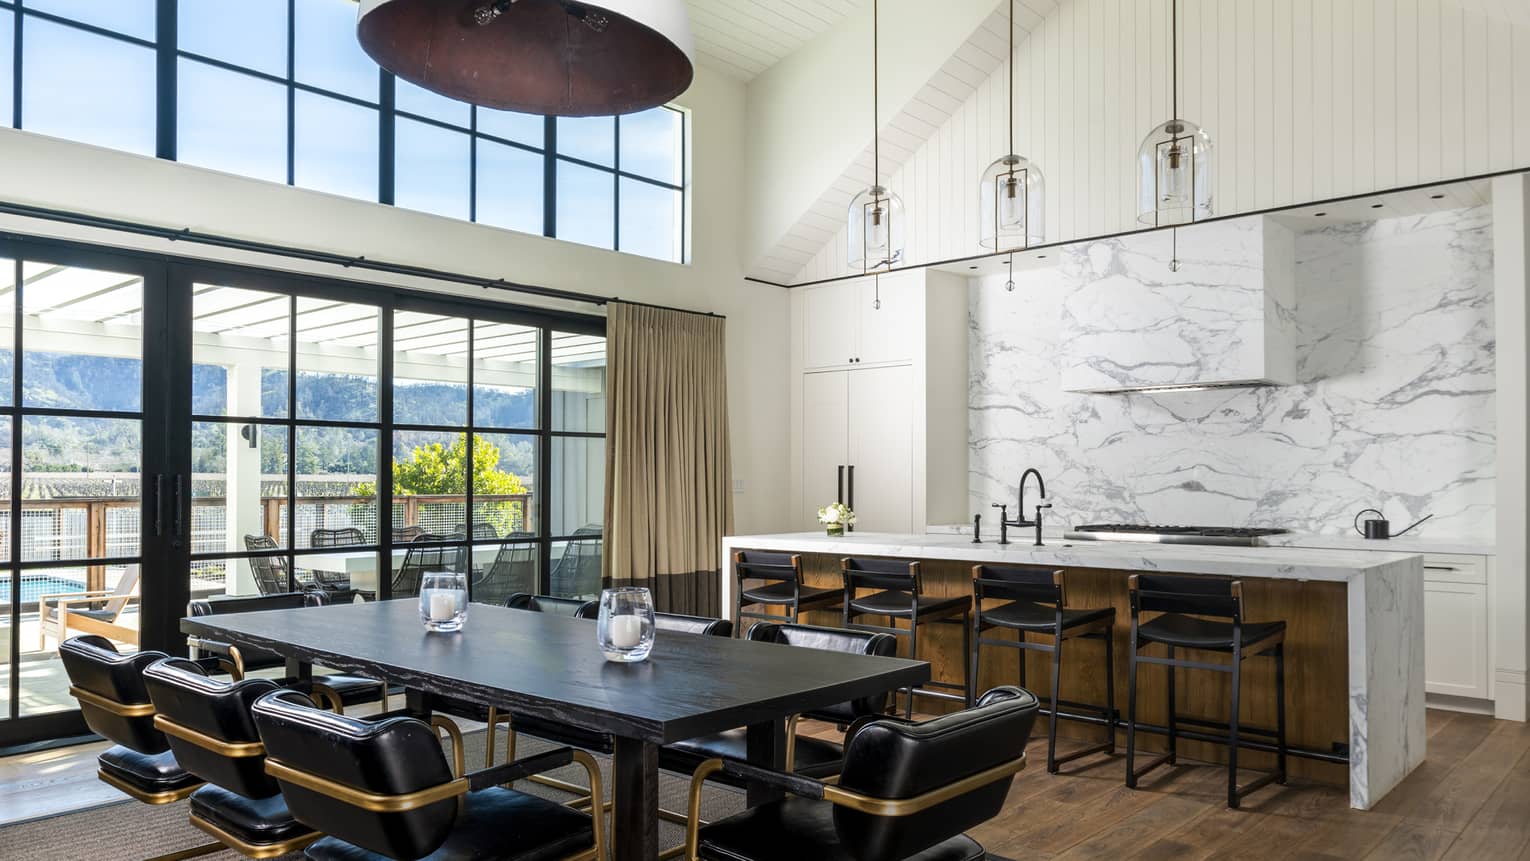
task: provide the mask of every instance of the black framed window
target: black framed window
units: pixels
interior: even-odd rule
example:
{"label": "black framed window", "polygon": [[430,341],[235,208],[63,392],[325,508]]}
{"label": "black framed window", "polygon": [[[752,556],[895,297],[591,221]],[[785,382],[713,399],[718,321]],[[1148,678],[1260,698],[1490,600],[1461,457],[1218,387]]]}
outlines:
{"label": "black framed window", "polygon": [[355,42],[355,0],[243,0],[237,4],[199,0],[0,0],[0,121],[25,129],[232,173],[675,262],[688,261],[687,160],[688,114],[668,105],[625,117],[548,118],[475,107],[440,96],[381,71]]}

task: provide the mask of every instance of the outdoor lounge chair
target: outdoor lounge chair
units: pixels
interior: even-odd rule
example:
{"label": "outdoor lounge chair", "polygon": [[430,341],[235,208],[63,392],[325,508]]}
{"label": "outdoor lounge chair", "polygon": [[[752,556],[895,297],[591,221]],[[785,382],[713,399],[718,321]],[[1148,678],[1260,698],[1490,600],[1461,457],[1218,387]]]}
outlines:
{"label": "outdoor lounge chair", "polygon": [[122,623],[121,616],[129,605],[139,602],[138,585],[141,566],[129,565],[114,589],[107,589],[40,595],[38,599],[39,617],[39,650],[45,650],[48,636],[62,643],[72,631],[103,636],[115,641],[136,646],[139,641],[139,629]]}

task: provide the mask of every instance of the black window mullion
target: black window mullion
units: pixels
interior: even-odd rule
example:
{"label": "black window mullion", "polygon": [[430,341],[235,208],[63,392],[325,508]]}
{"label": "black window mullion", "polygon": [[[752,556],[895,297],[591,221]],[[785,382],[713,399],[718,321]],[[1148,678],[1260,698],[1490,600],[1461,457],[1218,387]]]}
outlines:
{"label": "black window mullion", "polygon": [[551,238],[556,238],[557,167],[556,162],[557,138],[556,118],[548,115],[544,120],[544,143],[543,156],[544,178],[544,206],[543,211],[544,221],[543,236]]}
{"label": "black window mullion", "polygon": [[11,719],[19,718],[20,684],[19,662],[21,653],[20,638],[21,579],[19,565],[21,557],[22,431],[20,414],[24,360],[22,339],[24,322],[23,294],[26,288],[21,258],[18,254],[13,264],[14,303],[13,314],[13,368],[11,417],[9,558],[12,565],[10,572],[10,651],[7,657],[9,681],[9,704],[7,716]]}
{"label": "black window mullion", "polygon": [[13,128],[21,128],[22,116],[22,87],[23,17],[19,11],[13,10],[13,43],[12,116],[10,121]]}
{"label": "black window mullion", "polygon": [[295,28],[296,0],[288,0],[287,19],[287,48],[286,78],[287,100],[287,133],[286,137],[287,155],[287,185],[295,185],[295,142],[296,124],[295,105],[296,91],[294,86],[295,76]]}
{"label": "black window mullion", "polygon": [[[477,169],[478,139],[476,122],[478,109],[475,105],[469,109],[469,141],[470,147],[469,170],[469,221],[477,223]],[[471,406],[471,385],[469,391],[469,403]],[[469,374],[471,379],[471,359],[469,363],[470,369]],[[469,415],[471,425],[471,411]],[[471,357],[471,348],[468,355]]]}
{"label": "black window mullion", "polygon": [[156,157],[173,161],[177,159],[177,107],[178,92],[177,61],[178,27],[177,0],[156,0]]}
{"label": "black window mullion", "polygon": [[620,156],[620,116],[613,117],[613,173],[612,177],[613,187],[613,233],[612,250],[621,250],[620,233],[620,209],[621,205],[620,194],[621,165]]}
{"label": "black window mullion", "polygon": [[466,471],[464,501],[464,540],[469,546],[468,553],[467,574],[471,574],[472,564],[471,559],[475,520],[474,514],[475,478],[474,452],[476,437],[474,432],[473,399],[474,380],[472,347],[474,338],[474,322],[470,317],[467,321],[468,330],[467,375],[465,441],[465,465]]}
{"label": "black window mullion", "polygon": [[540,546],[540,557],[538,569],[538,591],[542,594],[551,594],[551,535],[550,438],[552,391],[551,356],[551,329],[542,327],[538,334],[538,395],[536,479],[536,501],[538,525],[537,533]]}
{"label": "black window mullion", "polygon": [[394,399],[393,384],[394,372],[394,328],[396,308],[391,305],[382,312],[379,355],[379,430],[377,470],[378,552],[376,597],[382,601],[391,597],[393,538],[392,521],[395,490],[393,485]]}
{"label": "black window mullion", "polygon": [[288,544],[285,550],[288,562],[289,591],[297,591],[295,556],[297,547],[296,514],[298,503],[298,489],[296,481],[297,447],[298,430],[297,421],[298,412],[297,401],[297,296],[289,295],[288,300],[289,306],[287,396],[287,421],[288,425],[287,442],[287,518]]}
{"label": "black window mullion", "polygon": [[393,75],[379,68],[379,119],[378,198],[380,203],[391,205],[395,203],[396,172],[396,80]]}

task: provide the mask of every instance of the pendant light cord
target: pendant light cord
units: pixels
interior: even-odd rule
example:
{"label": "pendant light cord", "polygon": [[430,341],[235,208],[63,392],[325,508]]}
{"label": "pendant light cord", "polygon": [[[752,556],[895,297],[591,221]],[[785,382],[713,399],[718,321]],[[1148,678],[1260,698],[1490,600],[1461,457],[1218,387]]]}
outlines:
{"label": "pendant light cord", "polygon": [[873,140],[874,170],[873,187],[880,185],[879,145],[879,0],[874,0],[873,7],[873,129],[874,133]]}
{"label": "pendant light cord", "polygon": [[1178,68],[1177,53],[1179,32],[1177,25],[1177,13],[1179,0],[1170,0],[1171,6],[1171,122],[1176,122],[1180,119],[1177,106],[1178,90]]}
{"label": "pendant light cord", "polygon": [[1011,155],[1015,154],[1014,135],[1014,80],[1015,76],[1014,39],[1014,0],[1010,0],[1009,5],[1008,60],[1009,68],[1008,116],[1008,138],[1009,142],[1008,151]]}

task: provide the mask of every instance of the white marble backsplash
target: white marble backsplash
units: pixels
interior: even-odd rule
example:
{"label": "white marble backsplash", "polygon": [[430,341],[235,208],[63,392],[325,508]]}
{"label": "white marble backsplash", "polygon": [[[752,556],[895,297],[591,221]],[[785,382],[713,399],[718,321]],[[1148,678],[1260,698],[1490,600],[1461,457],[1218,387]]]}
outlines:
{"label": "white marble backsplash", "polygon": [[[1279,527],[1317,534],[1343,534],[1360,508],[1378,506],[1398,528],[1427,513],[1436,516],[1416,532],[1419,536],[1492,538],[1494,514],[1494,341],[1490,207],[1301,230],[1296,237],[1295,311],[1297,384],[1283,387],[1152,394],[1094,395],[1065,392],[1060,383],[1065,309],[1081,286],[1061,268],[1015,272],[1016,291],[1005,292],[1003,276],[975,280],[969,296],[971,510],[988,515],[990,501],[1013,501],[1019,475],[1029,465],[1041,469],[1054,506],[1052,523],[1136,522]],[[1198,252],[1186,245],[1188,232],[1180,237],[1180,254],[1190,268]]]}

